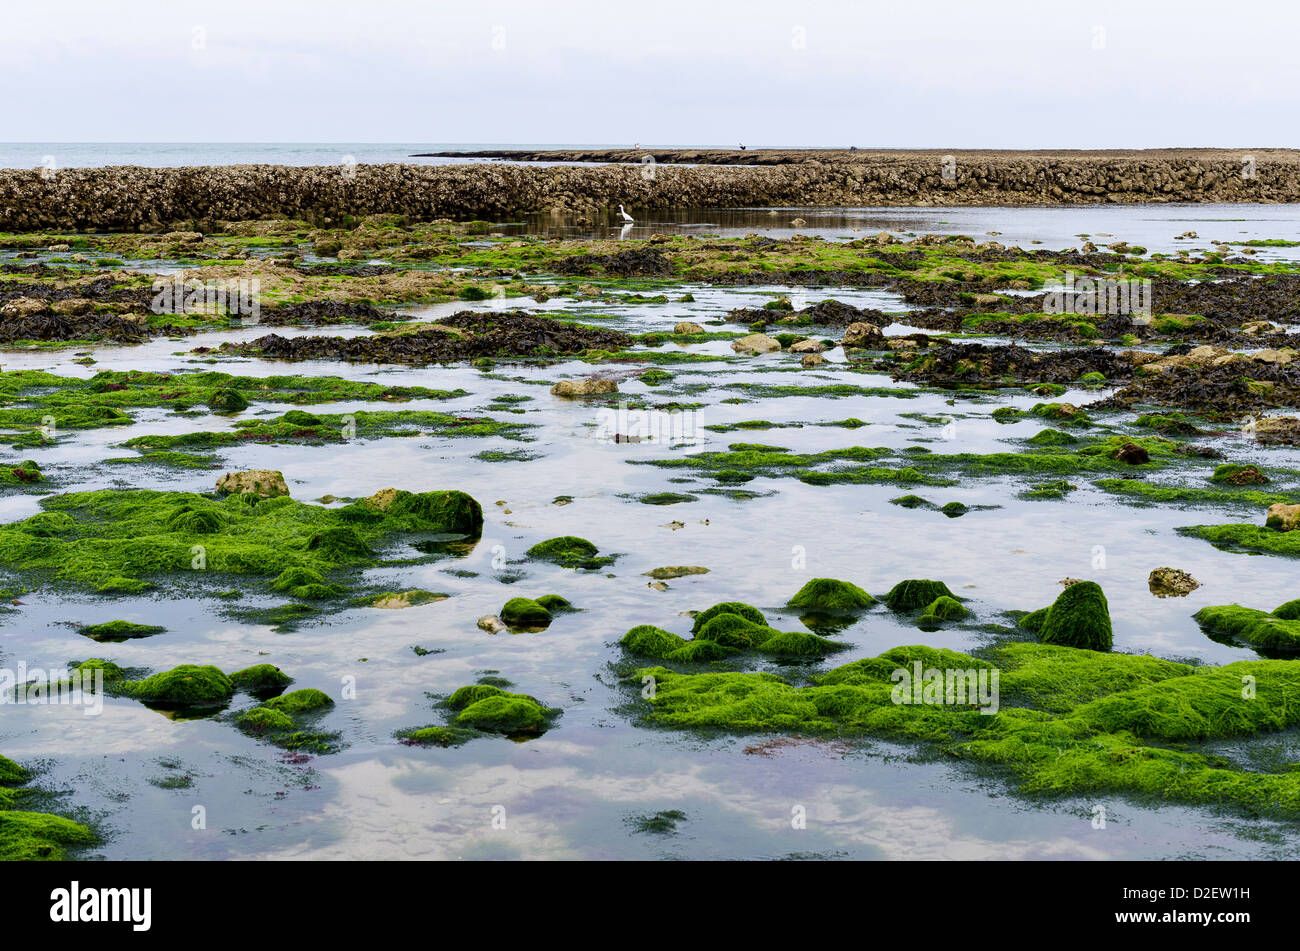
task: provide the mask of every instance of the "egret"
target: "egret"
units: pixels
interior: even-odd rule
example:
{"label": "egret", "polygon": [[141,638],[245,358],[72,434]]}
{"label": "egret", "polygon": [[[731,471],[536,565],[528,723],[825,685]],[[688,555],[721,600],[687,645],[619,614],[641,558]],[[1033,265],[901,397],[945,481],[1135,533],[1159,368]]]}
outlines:
{"label": "egret", "polygon": [[619,203],[619,213],[623,221],[627,224],[631,224],[635,221],[624,209],[623,205]]}

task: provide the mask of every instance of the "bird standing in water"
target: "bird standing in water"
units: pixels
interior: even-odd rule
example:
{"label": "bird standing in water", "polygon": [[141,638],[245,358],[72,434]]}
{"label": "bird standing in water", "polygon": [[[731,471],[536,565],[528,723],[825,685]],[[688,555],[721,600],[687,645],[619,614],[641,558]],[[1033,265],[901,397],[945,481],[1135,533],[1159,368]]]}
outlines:
{"label": "bird standing in water", "polygon": [[623,204],[618,204],[619,212],[622,219],[626,224],[632,224],[634,220],[624,209]]}

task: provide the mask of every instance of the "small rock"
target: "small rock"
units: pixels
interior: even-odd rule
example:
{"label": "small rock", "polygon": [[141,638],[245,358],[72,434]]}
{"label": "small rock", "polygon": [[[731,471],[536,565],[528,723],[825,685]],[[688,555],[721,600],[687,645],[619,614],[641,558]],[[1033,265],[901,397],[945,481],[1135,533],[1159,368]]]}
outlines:
{"label": "small rock", "polygon": [[826,362],[825,357],[820,353],[805,353],[801,359],[801,366],[805,368],[809,368],[818,366]]}
{"label": "small rock", "polygon": [[852,347],[873,348],[879,347],[884,338],[883,333],[880,328],[873,324],[865,322],[854,322],[847,327],[841,342],[843,347],[848,348]]}
{"label": "small rock", "polygon": [[733,350],[739,353],[749,352],[754,353],[767,353],[781,350],[781,344],[774,338],[766,334],[754,333],[733,341],[731,345]]}
{"label": "small rock", "polygon": [[1148,579],[1149,588],[1152,594],[1158,597],[1182,597],[1199,587],[1200,583],[1185,571],[1165,566],[1152,570]]}
{"label": "small rock", "polygon": [[605,394],[618,392],[617,382],[611,379],[595,377],[588,377],[575,380],[561,380],[554,384],[550,391],[554,395],[564,397],[576,397]]}
{"label": "small rock", "polygon": [[812,338],[808,338],[794,343],[788,348],[791,353],[806,353],[817,354],[821,353],[825,350],[825,346],[818,340]]}
{"label": "small rock", "polygon": [[681,321],[674,325],[673,334],[700,334],[705,332],[703,327],[697,323],[689,321]]}
{"label": "small rock", "polygon": [[1266,526],[1282,532],[1288,532],[1300,527],[1300,505],[1289,505],[1282,503],[1276,503],[1268,507],[1266,518]]}
{"label": "small rock", "polygon": [[507,629],[506,625],[500,618],[494,615],[486,615],[479,618],[476,625],[481,629],[489,633],[499,633]]}
{"label": "small rock", "polygon": [[643,574],[657,580],[669,580],[685,576],[708,573],[709,569],[699,566],[667,566],[654,569]]}
{"label": "small rock", "polygon": [[1126,443],[1116,451],[1115,458],[1130,465],[1139,465],[1149,463],[1149,454],[1147,450],[1141,446],[1133,443]]}
{"label": "small rock", "polygon": [[241,494],[245,492],[252,492],[263,497],[289,496],[289,490],[281,472],[276,470],[247,470],[240,472],[228,472],[219,477],[215,486],[217,492],[228,494]]}

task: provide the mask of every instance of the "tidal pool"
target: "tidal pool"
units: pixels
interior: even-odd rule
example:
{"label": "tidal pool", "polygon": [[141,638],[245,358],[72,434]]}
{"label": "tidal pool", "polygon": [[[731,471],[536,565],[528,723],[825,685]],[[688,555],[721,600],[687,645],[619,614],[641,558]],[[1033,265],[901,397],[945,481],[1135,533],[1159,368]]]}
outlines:
{"label": "tidal pool", "polygon": [[[210,363],[190,350],[262,335],[260,327],[141,344],[4,353],[3,366],[86,378],[103,369],[321,375],[468,392],[466,396],[400,405],[528,423],[527,440],[414,436],[319,445],[242,445],[219,450],[219,470],[106,464],[132,436],[230,429],[236,420],[279,415],[295,405],[260,402],[238,416],[133,408],[133,425],[64,432],[52,447],[3,451],[35,459],[59,492],[121,487],[207,492],[223,470],[280,469],[296,500],[364,497],[388,486],[415,491],[462,489],[482,503],[486,521],[478,542],[430,563],[372,569],[366,578],[394,591],[421,588],[451,597],[401,610],[354,607],[284,630],[230,618],[219,601],[178,591],[107,597],[38,588],[0,622],[0,665],[56,668],[90,655],[149,670],[208,663],[227,671],[270,662],[337,700],[319,725],[340,734],[342,749],[322,756],[287,753],[214,718],[175,719],[126,698],[107,698],[101,717],[74,707],[0,706],[0,752],[43,770],[38,782],[88,811],[107,838],[93,853],[109,859],[222,858],[1253,858],[1293,854],[1296,825],[1121,797],[1036,799],[1017,795],[1005,781],[896,742],[699,735],[644,726],[636,709],[637,686],[620,683],[618,638],[638,623],[686,633],[691,612],[721,601],[748,601],[793,630],[800,621],[782,606],[810,577],[845,578],[876,594],[907,578],[942,578],[984,622],[1052,603],[1067,576],[1099,581],[1110,603],[1116,650],[1215,665],[1257,657],[1253,650],[1209,640],[1191,617],[1199,607],[1236,602],[1267,609],[1294,596],[1294,566],[1285,558],[1231,553],[1176,533],[1177,526],[1229,520],[1223,508],[1133,507],[1082,478],[1066,500],[1020,500],[1023,479],[958,477],[955,486],[824,485],[757,476],[742,500],[705,492],[715,483],[695,471],[638,464],[755,442],[808,453],[850,446],[925,447],[942,453],[1000,451],[1044,428],[1042,419],[998,423],[993,410],[1040,402],[1022,390],[948,393],[848,369],[836,350],[820,368],[804,369],[786,353],[737,358],[726,341],[665,347],[718,359],[663,365],[673,379],[655,388],[636,379],[651,363],[619,365],[621,394],[648,404],[695,403],[684,439],[624,442],[603,437],[601,407],[550,395],[550,382],[592,372],[588,363],[400,366],[232,358]],[[1001,233],[1000,242],[1071,247],[1084,232],[1166,251],[1189,243],[1296,237],[1300,214],[1293,206],[1136,207],[1081,209],[796,209],[686,213],[638,222],[633,236],[695,227],[719,234],[790,234],[785,217],[805,217],[808,233],[838,236],[860,232]],[[862,289],[674,285],[667,301],[497,301],[498,307],[561,310],[631,334],[670,329],[678,320],[713,321],[733,307],[760,307],[777,292],[903,313],[900,296]],[[563,712],[549,732],[528,742],[488,736],[450,749],[403,745],[393,733],[439,721],[432,699],[487,674]],[[834,635],[852,646],[819,666],[832,667],[909,643],[967,651],[988,639],[969,627],[922,633],[904,618],[876,610]],[[475,625],[511,597],[557,593],[577,607],[540,632],[489,634]],[[606,569],[585,573],[523,558],[530,545],[560,535],[580,535],[618,559]],[[72,626],[117,619],[164,626],[166,634],[112,644],[94,644]],[[1186,598],[1153,598],[1146,575],[1164,564],[1188,571],[1203,584]],[[1235,461],[1284,466],[1290,453],[1234,434],[1217,442]],[[898,391],[889,395],[769,395],[760,387],[845,385]],[[889,502],[907,492],[971,507],[960,519]],[[4,522],[36,514],[40,496],[10,492],[0,502]],[[676,564],[709,569],[656,587],[645,572]],[[359,401],[310,405],[312,413],[351,413],[385,407]],[[469,304],[404,308],[406,314],[434,320]],[[640,497],[670,491],[696,497],[670,506],[642,504]],[[573,233],[583,225],[534,222],[519,226],[532,233]],[[1085,404],[1108,390],[1070,389],[1059,400]],[[281,335],[367,332],[350,325],[325,331],[276,327]],[[528,454],[506,462],[476,458],[489,449]],[[1295,259],[1297,248],[1266,248],[1271,260]],[[665,827],[644,821],[672,809],[682,813]],[[1288,731],[1272,738],[1290,750],[1296,738]],[[776,426],[716,431],[759,420]],[[858,428],[814,425],[851,418]],[[1174,239],[1198,229],[1201,242]],[[72,362],[89,350],[93,367]]]}

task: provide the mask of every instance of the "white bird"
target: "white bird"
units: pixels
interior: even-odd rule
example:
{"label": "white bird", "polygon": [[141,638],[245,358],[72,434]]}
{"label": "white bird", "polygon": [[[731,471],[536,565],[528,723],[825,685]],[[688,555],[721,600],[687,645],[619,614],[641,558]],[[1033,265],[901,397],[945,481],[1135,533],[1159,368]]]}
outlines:
{"label": "white bird", "polygon": [[630,224],[634,222],[634,220],[624,209],[622,204],[618,204],[619,212],[622,219],[625,223]]}

